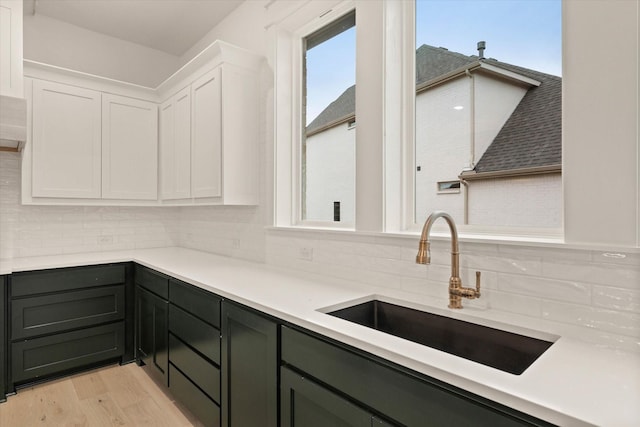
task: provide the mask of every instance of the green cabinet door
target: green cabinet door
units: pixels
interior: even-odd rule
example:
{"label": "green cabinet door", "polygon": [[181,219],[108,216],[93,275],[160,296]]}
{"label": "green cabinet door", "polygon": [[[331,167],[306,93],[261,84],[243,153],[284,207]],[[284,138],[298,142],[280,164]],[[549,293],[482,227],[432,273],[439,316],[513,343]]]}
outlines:
{"label": "green cabinet door", "polygon": [[[282,366],[281,371],[281,427],[370,427],[374,425],[372,414],[295,372]],[[374,424],[378,426],[385,424]]]}
{"label": "green cabinet door", "polygon": [[168,302],[139,286],[136,289],[136,328],[137,356],[138,360],[148,366],[148,372],[159,380],[163,385],[168,385]]}
{"label": "green cabinet door", "polygon": [[246,427],[251,426],[276,427],[278,422],[277,379],[278,362],[277,358],[278,346],[277,332],[278,325],[273,321],[225,300],[222,305],[222,407],[223,427]]}
{"label": "green cabinet door", "polygon": [[8,288],[6,281],[7,280],[5,276],[0,276],[0,402],[2,402],[6,399],[7,383],[6,385],[7,369],[6,345],[7,339],[5,334],[7,310],[7,300],[6,296]]}

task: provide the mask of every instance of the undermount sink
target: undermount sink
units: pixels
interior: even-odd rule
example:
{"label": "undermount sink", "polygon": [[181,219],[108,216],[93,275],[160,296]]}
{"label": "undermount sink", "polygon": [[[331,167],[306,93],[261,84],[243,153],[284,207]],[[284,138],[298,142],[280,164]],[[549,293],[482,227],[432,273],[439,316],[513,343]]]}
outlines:
{"label": "undermount sink", "polygon": [[516,375],[520,375],[554,343],[552,342],[519,334],[426,312],[378,300],[373,300],[327,313],[327,314],[340,318],[402,338]]}

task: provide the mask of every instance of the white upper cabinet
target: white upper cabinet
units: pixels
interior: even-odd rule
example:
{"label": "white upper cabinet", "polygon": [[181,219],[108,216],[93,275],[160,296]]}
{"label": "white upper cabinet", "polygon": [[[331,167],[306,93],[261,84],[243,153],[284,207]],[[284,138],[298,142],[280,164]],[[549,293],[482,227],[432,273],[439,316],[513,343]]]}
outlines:
{"label": "white upper cabinet", "polygon": [[106,94],[102,94],[102,199],[151,200],[157,200],[158,139],[157,132],[157,104],[121,96]]}
{"label": "white upper cabinet", "polygon": [[161,205],[254,205],[258,203],[258,69],[262,60],[260,56],[217,40],[155,89],[142,87],[74,71],[26,61],[24,86],[27,100],[27,143],[24,149],[22,173],[22,200],[23,204],[156,206]]}
{"label": "white upper cabinet", "polygon": [[186,87],[160,106],[160,153],[161,199],[166,200],[187,199],[191,197],[191,88]]}
{"label": "white upper cabinet", "polygon": [[[162,200],[166,205],[177,199],[185,199],[175,203],[190,204],[256,205],[259,201],[258,175],[259,101],[257,68],[260,60],[257,56],[222,42],[216,42],[208,49],[214,52],[212,60],[198,64],[196,70],[189,73],[180,71],[167,83],[167,87],[183,87],[181,91],[161,105],[160,123]],[[186,99],[190,87],[191,111],[187,112],[186,101],[184,108],[180,109],[179,100]],[[186,188],[187,167],[190,172],[190,192]],[[185,130],[190,123],[190,134]],[[189,152],[191,161],[186,160]]]}
{"label": "white upper cabinet", "polygon": [[88,198],[101,198],[101,92],[51,82],[36,80],[33,84],[32,177],[32,197]]}
{"label": "white upper cabinet", "polygon": [[192,194],[194,198],[207,197],[222,197],[222,136],[221,121],[222,117],[221,76],[220,68],[218,67],[195,81],[192,85],[192,168],[191,172],[192,186]]}
{"label": "white upper cabinet", "polygon": [[0,0],[0,95],[22,98],[24,97],[23,84],[23,4],[22,0]]}

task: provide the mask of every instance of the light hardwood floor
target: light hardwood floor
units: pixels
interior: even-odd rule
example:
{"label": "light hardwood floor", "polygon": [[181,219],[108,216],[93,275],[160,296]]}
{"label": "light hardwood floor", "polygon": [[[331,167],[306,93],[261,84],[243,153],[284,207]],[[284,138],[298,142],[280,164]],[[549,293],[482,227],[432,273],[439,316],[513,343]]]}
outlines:
{"label": "light hardwood floor", "polygon": [[135,363],[122,366],[113,365],[19,390],[17,394],[9,397],[5,403],[0,403],[0,427],[59,426],[89,426],[93,427],[112,426],[163,426],[172,427],[193,426],[199,424],[188,412],[181,408]]}

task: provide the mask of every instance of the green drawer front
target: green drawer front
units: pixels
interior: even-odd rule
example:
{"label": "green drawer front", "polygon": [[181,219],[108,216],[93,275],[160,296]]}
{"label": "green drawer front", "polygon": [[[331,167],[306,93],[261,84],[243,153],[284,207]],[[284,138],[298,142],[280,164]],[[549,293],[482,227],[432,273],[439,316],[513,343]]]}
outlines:
{"label": "green drawer front", "polygon": [[13,383],[19,383],[105,361],[116,359],[124,354],[124,322],[117,323],[17,342],[11,344],[11,368]]}
{"label": "green drawer front", "polygon": [[178,368],[212,399],[220,404],[220,370],[213,364],[208,361],[190,348],[170,333],[169,340],[170,345],[169,354],[169,361]]}
{"label": "green drawer front", "polygon": [[122,263],[113,265],[106,265],[83,267],[64,268],[60,269],[35,271],[31,272],[15,273],[11,275],[11,297],[18,297],[52,292],[65,291],[84,288],[125,283],[125,267]]}
{"label": "green drawer front", "polygon": [[494,427],[505,426],[542,425],[551,425],[542,421],[442,383],[432,383],[409,375],[328,342],[287,327],[281,328],[282,352],[281,356],[284,363],[294,366],[356,400],[407,426],[419,426],[468,425]]}
{"label": "green drawer front", "polygon": [[124,285],[118,285],[50,295],[16,299],[11,302],[12,315],[11,330],[13,340],[80,328],[124,319],[125,313],[125,290]]}
{"label": "green drawer front", "polygon": [[220,305],[221,299],[217,297],[209,292],[199,289],[191,285],[172,279],[170,282],[170,302],[180,307],[186,311],[198,317],[219,329],[220,327]]}
{"label": "green drawer front", "polygon": [[221,425],[220,408],[186,377],[171,364],[169,366],[169,389],[176,400],[187,408],[207,427],[218,427]]}
{"label": "green drawer front", "polygon": [[220,366],[220,331],[208,324],[173,305],[169,306],[169,330],[176,336],[209,359]]}
{"label": "green drawer front", "polygon": [[166,300],[168,300],[169,290],[169,277],[148,268],[140,266],[136,266],[135,273],[135,283],[156,294]]}

